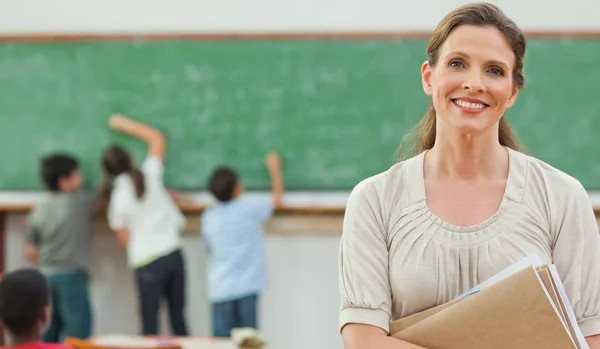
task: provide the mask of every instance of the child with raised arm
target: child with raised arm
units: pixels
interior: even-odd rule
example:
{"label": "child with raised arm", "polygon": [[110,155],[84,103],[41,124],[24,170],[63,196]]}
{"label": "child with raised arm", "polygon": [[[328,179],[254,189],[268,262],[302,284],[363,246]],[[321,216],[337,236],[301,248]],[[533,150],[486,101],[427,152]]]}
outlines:
{"label": "child with raised arm", "polygon": [[162,298],[167,300],[173,334],[177,336],[188,336],[184,314],[185,296],[185,278],[184,257],[181,250],[180,234],[184,227],[185,220],[163,183],[165,152],[165,139],[162,133],[152,127],[123,116],[116,115],[109,118],[109,125],[113,129],[143,140],[148,144],[148,154],[139,169],[135,167],[132,157],[124,148],[113,144],[104,151],[102,163],[107,178],[102,192],[108,204],[108,217],[109,225],[115,232],[120,243],[127,248],[129,266],[134,269],[138,288],[143,331],[143,335],[155,335],[159,334],[158,323],[159,308]]}
{"label": "child with raised arm", "polygon": [[284,189],[279,156],[271,152],[267,157],[266,162],[271,178],[273,198],[268,201],[242,199],[244,188],[238,175],[233,169],[222,167],[215,170],[210,178],[209,189],[218,201],[217,205],[206,210],[202,216],[202,234],[209,251],[207,278],[208,291],[213,310],[213,337],[229,337],[232,328],[249,327],[258,329],[257,309],[259,293],[266,287],[267,279],[264,250],[263,224],[272,216],[274,209],[280,206]]}

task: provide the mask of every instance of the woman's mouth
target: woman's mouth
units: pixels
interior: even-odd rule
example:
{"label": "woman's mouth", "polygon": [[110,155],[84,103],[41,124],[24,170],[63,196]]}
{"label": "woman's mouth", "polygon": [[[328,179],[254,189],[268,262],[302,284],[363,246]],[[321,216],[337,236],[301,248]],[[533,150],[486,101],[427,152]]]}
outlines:
{"label": "woman's mouth", "polygon": [[485,109],[490,106],[478,100],[468,100],[457,98],[455,99],[451,99],[452,103],[461,111],[469,113],[479,113],[485,110]]}

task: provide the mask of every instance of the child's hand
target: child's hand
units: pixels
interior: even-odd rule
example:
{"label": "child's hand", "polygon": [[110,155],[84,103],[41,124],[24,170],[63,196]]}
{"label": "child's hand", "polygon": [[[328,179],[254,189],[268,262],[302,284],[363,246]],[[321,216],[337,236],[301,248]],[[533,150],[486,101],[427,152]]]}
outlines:
{"label": "child's hand", "polygon": [[25,250],[25,256],[28,261],[33,264],[36,264],[37,262],[37,246],[31,243],[30,243],[26,245]]}
{"label": "child's hand", "polygon": [[130,120],[126,117],[122,115],[118,114],[115,114],[110,116],[109,121],[109,127],[115,130],[119,130],[123,128],[129,121]]}
{"label": "child's hand", "polygon": [[273,152],[270,152],[267,156],[265,161],[266,163],[267,168],[272,171],[276,171],[280,169],[281,167],[281,162],[279,157],[277,153]]}

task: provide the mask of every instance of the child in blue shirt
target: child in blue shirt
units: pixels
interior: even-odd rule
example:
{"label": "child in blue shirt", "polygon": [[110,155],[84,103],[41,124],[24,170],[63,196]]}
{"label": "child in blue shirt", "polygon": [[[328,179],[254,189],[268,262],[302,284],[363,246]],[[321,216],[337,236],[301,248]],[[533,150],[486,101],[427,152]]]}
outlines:
{"label": "child in blue shirt", "polygon": [[272,216],[274,209],[280,206],[284,189],[279,156],[271,152],[265,159],[271,178],[273,196],[271,201],[249,200],[242,198],[244,188],[238,175],[233,169],[222,167],[215,170],[210,178],[209,189],[219,202],[216,206],[206,209],[202,216],[202,234],[209,251],[207,278],[208,291],[213,310],[213,337],[229,337],[232,329],[242,327],[258,328],[257,313],[257,305],[260,292],[266,287],[267,279],[264,250],[263,224]]}

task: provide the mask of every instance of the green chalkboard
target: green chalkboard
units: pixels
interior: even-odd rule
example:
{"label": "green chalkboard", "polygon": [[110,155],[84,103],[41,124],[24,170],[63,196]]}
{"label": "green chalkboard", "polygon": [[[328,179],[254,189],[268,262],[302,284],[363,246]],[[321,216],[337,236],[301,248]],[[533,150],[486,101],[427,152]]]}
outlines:
{"label": "green chalkboard", "polygon": [[[221,163],[236,166],[249,189],[267,189],[269,182],[263,159],[267,151],[274,149],[282,155],[287,187],[291,189],[350,189],[361,179],[387,169],[392,163],[400,139],[422,115],[428,100],[421,90],[419,69],[424,59],[426,41],[273,41],[38,43],[5,44],[0,46],[0,137],[4,149],[1,153],[0,189],[24,190],[42,188],[38,178],[38,159],[50,151],[69,151],[81,159],[87,187],[97,186],[101,177],[99,159],[102,149],[112,141],[129,146],[140,161],[146,149],[141,142],[110,132],[106,120],[111,113],[123,113],[164,130],[168,140],[166,181],[169,186],[181,189],[203,189],[212,169]],[[600,69],[595,69],[600,52],[600,40],[553,40],[529,40],[525,74],[528,84],[508,116],[520,138],[534,155],[575,176],[589,189],[600,188],[600,101],[596,87],[600,78]]]}

